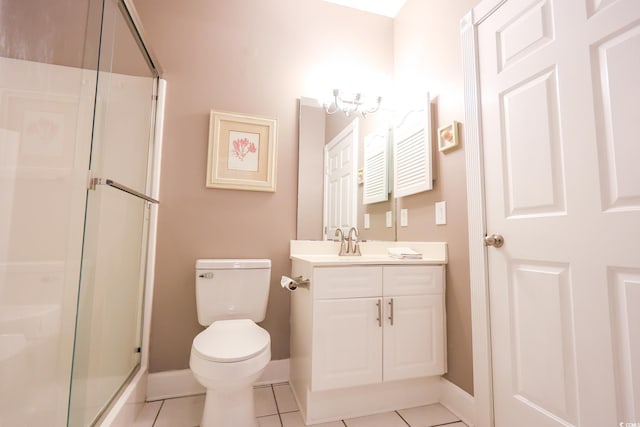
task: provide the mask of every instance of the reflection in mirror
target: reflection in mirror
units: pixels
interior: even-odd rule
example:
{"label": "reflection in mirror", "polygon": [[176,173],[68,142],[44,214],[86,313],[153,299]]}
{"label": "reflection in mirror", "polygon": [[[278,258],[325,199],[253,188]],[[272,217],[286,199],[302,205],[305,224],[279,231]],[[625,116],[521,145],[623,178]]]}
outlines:
{"label": "reflection in mirror", "polygon": [[363,194],[362,201],[363,205],[372,204],[386,201],[389,199],[390,163],[390,151],[389,130],[385,127],[381,127],[378,131],[372,132],[364,137],[363,154]]}
{"label": "reflection in mirror", "polygon": [[357,191],[358,179],[359,119],[355,118],[334,137],[324,144],[324,160],[323,229],[323,240],[328,240],[336,236],[338,228],[346,235],[350,228],[357,225]]}
{"label": "reflection in mirror", "polygon": [[394,145],[393,173],[394,195],[398,198],[433,189],[431,128],[431,115],[429,95],[417,108],[399,114],[393,131]]}
{"label": "reflection in mirror", "polygon": [[[339,196],[349,204],[348,200],[355,200],[354,208],[356,213],[355,225],[332,221],[334,231],[337,224],[344,227],[354,225],[358,226],[360,239],[371,240],[395,240],[395,203],[392,195],[378,202],[363,205],[363,195],[365,178],[355,180],[354,190],[348,195],[341,196],[337,186],[332,193],[325,181],[325,168],[332,166],[324,162],[325,150],[330,142],[335,143],[349,135],[357,141],[357,151],[352,152],[357,161],[352,170],[357,170],[356,179],[364,167],[364,140],[376,140],[381,135],[388,135],[391,122],[391,113],[382,109],[373,114],[369,114],[364,118],[352,115],[338,114],[327,114],[319,101],[309,98],[301,98],[299,117],[299,157],[297,238],[301,240],[314,240],[333,239],[334,235],[329,228],[327,208],[324,202],[326,198],[325,194],[333,194],[334,199]],[[340,181],[336,178],[331,181],[334,186]],[[384,138],[388,145],[390,139]],[[387,172],[391,174],[388,163]],[[387,145],[387,153],[391,152]]]}

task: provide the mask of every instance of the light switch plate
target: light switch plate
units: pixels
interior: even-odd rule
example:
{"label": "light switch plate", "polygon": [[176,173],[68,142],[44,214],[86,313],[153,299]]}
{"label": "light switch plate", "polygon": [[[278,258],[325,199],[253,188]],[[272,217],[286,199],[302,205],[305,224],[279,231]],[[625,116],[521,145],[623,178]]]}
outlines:
{"label": "light switch plate", "polygon": [[405,227],[408,226],[408,209],[401,209],[400,218],[400,225],[401,227]]}
{"label": "light switch plate", "polygon": [[369,229],[370,227],[370,215],[369,213],[365,213],[364,216],[364,227],[365,229]]}
{"label": "light switch plate", "polygon": [[387,228],[391,228],[393,225],[393,220],[392,211],[387,211],[386,214],[386,226]]}
{"label": "light switch plate", "polygon": [[435,224],[438,225],[445,225],[447,221],[446,218],[446,201],[442,201],[440,202],[436,202],[435,205]]}

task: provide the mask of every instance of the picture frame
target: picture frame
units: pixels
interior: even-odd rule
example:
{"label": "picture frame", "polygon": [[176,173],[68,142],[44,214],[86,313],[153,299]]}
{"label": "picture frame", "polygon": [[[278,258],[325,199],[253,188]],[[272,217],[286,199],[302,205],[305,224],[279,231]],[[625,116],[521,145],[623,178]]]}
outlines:
{"label": "picture frame", "polygon": [[440,152],[446,152],[458,147],[459,143],[459,139],[458,130],[459,122],[454,121],[449,124],[438,129],[438,148]]}
{"label": "picture frame", "polygon": [[254,191],[275,192],[276,187],[277,155],[277,120],[271,118],[211,110],[210,112],[208,154],[206,187],[212,188]]}

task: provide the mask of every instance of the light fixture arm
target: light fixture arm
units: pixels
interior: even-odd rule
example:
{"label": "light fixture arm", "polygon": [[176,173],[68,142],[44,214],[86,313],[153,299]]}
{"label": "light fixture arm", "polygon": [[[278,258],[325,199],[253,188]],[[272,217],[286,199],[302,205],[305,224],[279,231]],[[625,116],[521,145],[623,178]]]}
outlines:
{"label": "light fixture arm", "polygon": [[376,103],[372,106],[366,106],[361,93],[356,93],[351,99],[342,97],[339,89],[333,89],[333,101],[329,104],[324,104],[325,112],[328,114],[334,114],[340,111],[344,113],[347,117],[353,114],[361,114],[364,118],[368,114],[378,111],[383,97],[379,96],[376,99]]}

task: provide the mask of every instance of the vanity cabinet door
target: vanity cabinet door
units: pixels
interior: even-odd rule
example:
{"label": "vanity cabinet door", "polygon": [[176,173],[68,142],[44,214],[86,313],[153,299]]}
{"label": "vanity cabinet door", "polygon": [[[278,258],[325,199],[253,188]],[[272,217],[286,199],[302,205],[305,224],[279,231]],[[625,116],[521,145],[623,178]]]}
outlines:
{"label": "vanity cabinet door", "polygon": [[312,358],[312,372],[311,387],[313,391],[378,383],[382,382],[382,319],[378,320],[382,309],[382,298],[355,298],[349,299],[319,300],[314,303]]}
{"label": "vanity cabinet door", "polygon": [[446,370],[444,353],[445,343],[444,330],[443,295],[423,295],[388,297],[384,299],[385,309],[384,338],[383,342],[384,352],[384,382],[388,381],[444,374]]}

